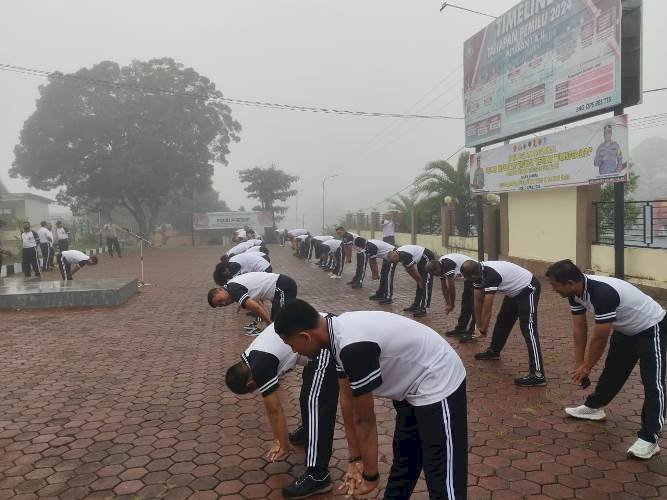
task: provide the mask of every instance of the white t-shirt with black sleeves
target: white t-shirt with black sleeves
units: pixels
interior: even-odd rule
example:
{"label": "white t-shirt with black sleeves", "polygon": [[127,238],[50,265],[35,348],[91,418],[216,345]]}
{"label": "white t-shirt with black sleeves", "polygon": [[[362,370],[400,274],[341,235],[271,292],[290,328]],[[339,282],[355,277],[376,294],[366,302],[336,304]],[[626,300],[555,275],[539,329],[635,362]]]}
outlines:
{"label": "white t-shirt with black sleeves", "polygon": [[301,235],[308,234],[309,231],[307,229],[303,229],[299,228],[301,229],[293,229],[288,231],[288,236],[295,237]]}
{"label": "white t-shirt with black sleeves", "polygon": [[483,288],[486,293],[493,293],[500,292],[510,297],[516,297],[531,283],[533,276],[531,272],[513,263],[504,261],[481,261],[482,269],[482,279],[473,283],[474,288]]}
{"label": "white t-shirt with black sleeves", "polygon": [[68,239],[68,234],[65,228],[63,227],[58,227],[60,228],[56,228],[56,235],[59,241],[60,240],[64,240]]}
{"label": "white t-shirt with black sleeves", "polygon": [[394,250],[395,246],[381,240],[372,239],[367,241],[365,251],[369,259],[376,259],[378,258],[386,260],[388,253]]}
{"label": "white t-shirt with black sleeves", "polygon": [[231,278],[222,288],[228,291],[233,300],[243,306],[244,302],[249,298],[256,301],[267,300],[273,300],[276,289],[276,283],[280,275],[275,273],[257,272],[251,272]]}
{"label": "white t-shirt with black sleeves", "polygon": [[295,239],[300,241],[302,242],[308,238],[310,236],[307,234],[303,234],[295,237]]}
{"label": "white t-shirt with black sleeves", "polygon": [[375,395],[398,401],[405,401],[415,406],[423,406],[439,402],[454,392],[465,379],[466,373],[463,363],[452,347],[436,332],[425,325],[399,315],[378,311],[359,311],[345,313],[337,317],[327,318],[331,350],[337,365],[337,370],[349,378],[352,394],[358,396],[371,392]]}
{"label": "white t-shirt with black sleeves", "polygon": [[439,278],[454,277],[460,277],[461,275],[460,269],[464,262],[471,260],[477,262],[476,260],[464,254],[450,253],[451,254],[446,254],[439,258],[440,263],[442,268],[442,272]]}
{"label": "white t-shirt with black sleeves", "polygon": [[24,231],[21,232],[22,246],[23,249],[35,248],[39,241],[39,237],[35,231],[30,230],[26,232]]}
{"label": "white t-shirt with black sleeves", "polygon": [[246,242],[241,242],[231,248],[224,254],[230,257],[232,256],[241,254],[245,252],[249,249],[257,246],[249,241],[244,241]]}
{"label": "white t-shirt with black sleeves", "polygon": [[327,241],[335,238],[332,237],[334,236],[324,235],[317,235],[319,236],[314,236],[313,239],[318,241],[321,242]]}
{"label": "white t-shirt with black sleeves", "polygon": [[385,237],[394,236],[395,232],[395,224],[393,221],[389,220],[384,220],[382,224],[383,237]]}
{"label": "white t-shirt with black sleeves", "polygon": [[241,355],[242,359],[251,370],[252,376],[258,387],[259,393],[263,396],[267,396],[277,389],[279,384],[279,379],[291,370],[297,365],[304,366],[310,362],[308,358],[293,352],[291,348],[275,332],[274,325],[270,324],[259,334]]}
{"label": "white t-shirt with black sleeves", "polygon": [[411,267],[416,264],[420,261],[424,253],[425,248],[421,246],[417,245],[404,245],[397,248],[396,251],[399,255],[399,261],[407,268]]}
{"label": "white t-shirt with black sleeves", "polygon": [[71,265],[76,265],[79,267],[81,267],[88,263],[90,257],[84,253],[77,250],[69,250],[61,252],[62,258]]}
{"label": "white t-shirt with black sleeves", "polygon": [[336,252],[341,246],[343,241],[335,239],[331,239],[323,242],[322,243],[323,245],[328,247],[329,249],[329,253],[332,254]]}
{"label": "white t-shirt with black sleeves", "polygon": [[242,254],[236,255],[229,259],[229,267],[234,276],[251,272],[263,272],[272,265],[267,260],[263,258],[264,254],[260,252],[247,252]]}
{"label": "white t-shirt with black sleeves", "polygon": [[581,297],[577,296],[567,298],[573,315],[585,314],[586,310],[591,311],[594,315],[596,323],[611,323],[614,330],[628,336],[633,336],[654,326],[664,319],[665,311],[656,301],[628,282],[616,278],[591,275],[584,275],[584,290]]}
{"label": "white t-shirt with black sleeves", "polygon": [[51,231],[46,227],[41,226],[37,231],[37,233],[39,237],[39,242],[43,244],[49,244],[53,239],[53,237]]}

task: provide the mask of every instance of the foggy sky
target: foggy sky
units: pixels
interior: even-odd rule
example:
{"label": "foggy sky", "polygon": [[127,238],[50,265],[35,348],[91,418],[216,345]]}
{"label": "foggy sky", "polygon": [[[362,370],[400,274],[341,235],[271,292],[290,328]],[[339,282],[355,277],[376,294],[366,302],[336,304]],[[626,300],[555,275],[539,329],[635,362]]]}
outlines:
{"label": "foggy sky", "polygon": [[[447,8],[439,14],[440,0],[194,0],[190,1],[120,0],[110,3],[86,0],[26,1],[4,3],[0,26],[0,62],[39,69],[72,72],[108,59],[124,65],[135,59],[171,57],[212,79],[227,97],[303,105],[389,112],[414,112],[462,116],[462,48],[464,40],[485,26],[492,19]],[[301,214],[306,213],[306,226],[316,231],[321,224],[323,175],[340,174],[327,182],[326,201],[327,223],[332,223],[347,211],[371,206],[384,207],[382,200],[408,184],[429,161],[447,157],[463,144],[463,121],[363,118],[251,108],[232,105],[233,115],[242,125],[241,142],[231,145],[228,167],[216,166],[214,187],[233,210],[252,207],[238,181],[237,170],[276,163],[280,169],[299,176],[299,221],[295,224],[294,199],[284,225],[301,227]],[[34,110],[38,86],[47,80],[0,71],[0,106],[4,115],[0,127],[0,179],[14,192],[32,191],[22,179],[9,179],[8,171],[22,125]],[[666,86],[664,21],[667,17],[666,0],[644,0],[644,89]],[[644,104],[627,110],[631,118],[667,111],[667,92],[645,95]],[[516,4],[518,0],[458,0],[457,4],[498,15]],[[630,132],[631,147],[650,135],[667,135],[667,127]],[[412,105],[431,90],[419,105]]]}

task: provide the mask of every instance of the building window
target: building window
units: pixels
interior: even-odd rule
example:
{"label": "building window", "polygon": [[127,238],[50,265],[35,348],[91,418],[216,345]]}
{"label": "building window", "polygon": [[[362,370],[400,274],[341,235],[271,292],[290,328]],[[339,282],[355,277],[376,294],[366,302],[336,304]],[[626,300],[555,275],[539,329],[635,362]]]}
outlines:
{"label": "building window", "polygon": [[12,216],[13,214],[13,209],[11,208],[0,208],[0,216]]}

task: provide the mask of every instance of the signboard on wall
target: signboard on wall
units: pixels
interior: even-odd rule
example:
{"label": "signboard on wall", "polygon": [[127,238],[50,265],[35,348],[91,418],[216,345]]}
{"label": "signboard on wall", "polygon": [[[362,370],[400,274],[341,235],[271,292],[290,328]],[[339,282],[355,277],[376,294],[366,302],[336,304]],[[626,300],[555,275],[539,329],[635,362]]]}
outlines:
{"label": "signboard on wall", "polygon": [[237,229],[242,228],[247,225],[254,228],[272,227],[272,218],[270,212],[217,212],[213,213],[193,213],[193,230],[199,230],[222,229]]}
{"label": "signboard on wall", "polygon": [[474,194],[534,190],[558,187],[616,182],[625,182],[627,178],[628,132],[627,115],[622,115],[569,129],[541,137],[537,137],[470,155],[470,180],[471,190]]}
{"label": "signboard on wall", "polygon": [[497,142],[533,131],[548,128],[556,124],[607,111],[621,103],[621,0],[523,0],[464,43],[464,77],[465,145],[469,147]]}

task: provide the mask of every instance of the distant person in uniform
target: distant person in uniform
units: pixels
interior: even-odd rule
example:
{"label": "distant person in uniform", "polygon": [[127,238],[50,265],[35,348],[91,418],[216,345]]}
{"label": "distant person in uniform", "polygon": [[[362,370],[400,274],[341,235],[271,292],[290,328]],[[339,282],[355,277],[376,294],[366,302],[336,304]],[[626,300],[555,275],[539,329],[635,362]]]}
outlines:
{"label": "distant person in uniform", "polygon": [[106,240],[107,247],[110,257],[114,257],[114,250],[115,250],[119,258],[122,257],[121,252],[120,246],[118,238],[115,224],[111,223],[106,223],[102,229],[102,233]]}
{"label": "distant person in uniform", "polygon": [[68,250],[60,253],[56,256],[59,268],[63,281],[71,281],[73,278],[73,274],[86,265],[90,266],[98,264],[98,259],[95,255],[91,256],[77,250]]}
{"label": "distant person in uniform", "polygon": [[50,263],[53,259],[52,255],[53,251],[52,247],[53,243],[53,236],[50,230],[48,229],[46,221],[40,221],[40,227],[37,232],[39,239],[39,245],[42,256],[42,271],[50,271]]}
{"label": "distant person in uniform", "polygon": [[61,221],[56,221],[56,234],[58,247],[61,252],[65,251],[69,249],[69,243],[68,232],[64,226],[63,226]]}
{"label": "distant person in uniform", "polygon": [[612,140],[612,124],[606,124],[603,129],[603,133],[604,141],[597,148],[594,159],[594,166],[598,168],[600,176],[614,175],[620,173],[624,165],[622,151],[618,143]]}
{"label": "distant person in uniform", "polygon": [[160,228],[161,242],[160,247],[163,247],[167,245],[168,237],[167,230],[167,226],[163,224]]}
{"label": "distant person in uniform", "polygon": [[22,231],[21,235],[22,241],[22,267],[25,277],[27,278],[31,277],[31,268],[33,269],[36,277],[41,276],[37,253],[37,248],[39,241],[39,237],[37,233],[32,230],[29,222],[25,221],[22,226]]}
{"label": "distant person in uniform", "polygon": [[480,153],[475,155],[476,163],[476,167],[474,172],[473,177],[472,187],[475,189],[480,190],[484,188],[485,182],[484,175],[484,171],[481,165],[481,157]]}

